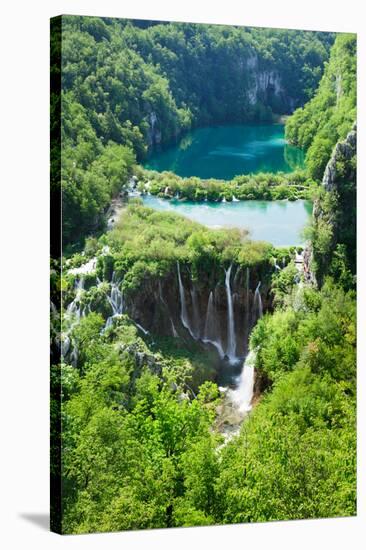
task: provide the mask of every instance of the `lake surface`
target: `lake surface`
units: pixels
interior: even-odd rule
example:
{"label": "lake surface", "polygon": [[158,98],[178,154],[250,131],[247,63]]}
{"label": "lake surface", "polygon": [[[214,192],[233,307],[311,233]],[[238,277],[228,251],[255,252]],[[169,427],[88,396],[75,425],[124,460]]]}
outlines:
{"label": "lake surface", "polygon": [[201,203],[185,201],[161,199],[150,195],[142,197],[145,205],[160,211],[173,211],[209,227],[236,227],[249,229],[251,239],[268,241],[276,246],[297,246],[304,243],[301,233],[311,217],[312,205],[310,201],[300,200],[292,202],[288,201],[245,201],[220,203],[206,202]]}
{"label": "lake surface", "polygon": [[182,177],[197,176],[204,179],[213,178],[229,180],[237,175],[261,172],[288,172],[304,166],[304,154],[301,149],[287,144],[284,138],[284,124],[247,124],[245,125],[215,126],[197,129],[184,136],[177,144],[161,152],[155,151],[145,163],[146,168],[158,171],[172,171]]}

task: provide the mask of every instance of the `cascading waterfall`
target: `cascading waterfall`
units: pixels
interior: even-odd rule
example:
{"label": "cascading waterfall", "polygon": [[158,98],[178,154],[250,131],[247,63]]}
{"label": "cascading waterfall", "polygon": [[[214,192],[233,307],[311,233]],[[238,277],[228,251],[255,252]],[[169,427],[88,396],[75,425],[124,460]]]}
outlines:
{"label": "cascading waterfall", "polygon": [[158,287],[159,297],[162,303],[165,307],[169,315],[170,322],[172,331],[172,334],[174,338],[178,338],[179,336],[169,311],[169,307],[163,296],[161,282],[159,279],[158,283]]}
{"label": "cascading waterfall", "polygon": [[237,407],[240,413],[251,411],[251,402],[253,397],[254,383],[254,367],[256,356],[256,351],[250,351],[244,362],[238,385],[235,390],[230,390],[229,396],[231,400]]}
{"label": "cascading waterfall", "polygon": [[173,321],[171,317],[170,316],[170,321],[172,330],[172,334],[174,338],[178,338],[179,336],[177,332]]}
{"label": "cascading waterfall", "polygon": [[215,320],[215,315],[214,296],[213,291],[210,291],[207,308],[205,323],[204,332],[204,336],[202,340],[205,343],[209,343],[214,346],[217,350],[221,358],[224,358],[225,354],[220,341],[218,340],[217,333],[217,328]]}
{"label": "cascading waterfall", "polygon": [[81,310],[80,299],[84,289],[84,277],[82,276],[76,280],[75,285],[75,297],[73,301],[68,305],[66,312],[66,318],[69,320],[75,319],[74,323],[80,320],[81,314]]}
{"label": "cascading waterfall", "polygon": [[207,308],[207,309],[204,332],[204,339],[207,340],[213,339],[211,338],[216,336],[214,335],[213,334],[213,321],[215,312],[214,309],[213,293],[214,292],[210,291]]}
{"label": "cascading waterfall", "polygon": [[61,355],[64,359],[69,352],[72,344],[73,346],[70,356],[70,361],[76,367],[78,351],[74,342],[72,342],[70,335],[73,328],[80,320],[81,316],[85,314],[85,310],[82,310],[80,300],[84,290],[84,277],[82,274],[75,282],[75,298],[68,306],[65,313],[65,320],[67,325],[69,325],[67,331],[63,335],[61,346]]}
{"label": "cascading waterfall", "polygon": [[236,353],[236,342],[235,335],[234,316],[233,303],[230,284],[230,278],[232,267],[232,263],[228,269],[229,270],[225,270],[225,283],[227,298],[228,319],[227,324],[227,349],[226,354],[230,361],[234,361],[236,358],[235,351]]}
{"label": "cascading waterfall", "polygon": [[260,281],[257,286],[255,291],[253,309],[254,307],[254,314],[253,316],[255,320],[256,320],[262,317],[263,313],[263,308],[261,296],[260,291],[261,281]]}
{"label": "cascading waterfall", "polygon": [[123,313],[123,291],[119,289],[120,281],[117,281],[115,271],[112,275],[111,286],[111,291],[110,296],[106,296],[111,306],[112,310],[112,316],[108,317],[106,322],[105,329],[109,328],[113,323],[113,318]]}
{"label": "cascading waterfall", "polygon": [[179,261],[177,263],[178,280],[179,288],[180,299],[181,311],[181,316],[180,314],[182,324],[189,332],[192,337],[192,338],[197,339],[196,338],[190,326],[189,320],[188,319],[186,301],[185,297],[185,293],[181,277]]}
{"label": "cascading waterfall", "polygon": [[192,306],[193,312],[193,331],[197,340],[200,338],[200,318],[198,305],[196,289],[194,285],[191,291]]}
{"label": "cascading waterfall", "polygon": [[148,333],[150,332],[146,329],[140,324],[136,322],[135,323],[136,327],[140,330],[146,335],[150,334]]}
{"label": "cascading waterfall", "polygon": [[106,323],[105,328],[109,328],[113,323],[113,319],[117,316],[123,314],[123,292],[119,288],[119,282],[116,282],[116,277],[114,272],[113,272],[111,284],[111,292],[110,296],[107,296],[109,302],[112,308],[112,312],[113,312],[112,316],[108,317]]}
{"label": "cascading waterfall", "polygon": [[249,294],[250,290],[250,271],[248,266],[246,269],[246,313],[247,327],[249,327],[249,323],[250,301],[249,303],[250,298]]}

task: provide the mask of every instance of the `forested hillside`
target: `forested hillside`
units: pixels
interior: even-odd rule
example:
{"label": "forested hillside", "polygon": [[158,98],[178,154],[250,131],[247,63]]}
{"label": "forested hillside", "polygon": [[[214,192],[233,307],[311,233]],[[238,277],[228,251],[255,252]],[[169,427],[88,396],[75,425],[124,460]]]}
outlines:
{"label": "forested hillside", "polygon": [[[53,133],[54,180],[59,181],[60,170],[56,170],[62,138],[63,244],[78,241],[80,237],[103,226],[103,214],[117,188],[126,183],[136,159],[140,162],[151,148],[168,144],[192,127],[217,123],[272,120],[273,115],[290,113],[314,94],[335,35],[329,33],[301,32],[295,31],[202,25],[181,23],[162,24],[90,17],[65,16],[52,21],[53,37],[51,44],[55,92],[52,96],[52,112],[62,113],[62,127],[60,135],[55,127]],[[61,98],[58,94],[59,60],[62,65]]]}
{"label": "forested hillside", "polygon": [[[51,263],[51,519],[54,530],[71,534],[122,530],[345,516],[356,514],[356,182],[355,39],[354,35],[136,21],[67,16],[53,20],[52,60],[52,190],[54,198],[62,185],[64,257]],[[151,172],[138,165],[149,149],[170,144],[180,134],[197,125],[262,121],[297,109],[287,122],[287,138],[307,149],[307,166],[297,172],[242,174],[229,181],[180,177],[172,172]],[[138,193],[155,195],[160,199],[209,203],[289,199],[314,198],[314,210],[304,246],[277,247],[251,238],[245,229],[203,226],[175,213],[159,212],[145,206]],[[121,198],[121,209],[107,228],[105,212],[115,196]],[[55,121],[61,111],[61,128]],[[59,65],[62,50],[62,83]]]}
{"label": "forested hillside", "polygon": [[286,137],[293,143],[307,149],[307,167],[311,176],[319,180],[323,177],[325,167],[331,155],[333,148],[339,139],[344,139],[355,121],[356,115],[356,35],[346,34],[338,36],[332,49],[329,61],[326,67],[318,89],[315,95],[304,107],[297,110],[288,120],[286,126]]}

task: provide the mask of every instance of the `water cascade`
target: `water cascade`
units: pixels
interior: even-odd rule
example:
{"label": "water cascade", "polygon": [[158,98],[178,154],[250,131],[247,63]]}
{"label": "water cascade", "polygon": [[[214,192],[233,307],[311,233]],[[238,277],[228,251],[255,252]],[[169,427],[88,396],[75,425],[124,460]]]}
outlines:
{"label": "water cascade", "polygon": [[205,322],[203,342],[208,343],[216,347],[220,357],[223,358],[225,354],[220,341],[218,339],[216,321],[214,301],[214,295],[212,291],[210,291],[207,308],[206,318]]}
{"label": "water cascade", "polygon": [[198,305],[196,289],[194,285],[191,291],[191,295],[193,312],[193,331],[197,340],[200,338],[200,318]]}
{"label": "water cascade", "polygon": [[123,313],[123,292],[119,289],[120,281],[116,281],[116,277],[115,272],[113,272],[111,284],[111,291],[110,296],[106,296],[111,306],[113,314],[107,319],[106,323],[105,328],[109,328],[113,323],[113,318]]}
{"label": "water cascade", "polygon": [[238,408],[239,412],[243,413],[251,410],[251,402],[253,397],[254,381],[254,367],[256,355],[256,351],[250,351],[244,362],[242,371],[239,378],[239,382],[237,387],[235,390],[231,390],[229,395],[231,400]]}
{"label": "water cascade", "polygon": [[236,353],[236,341],[235,337],[234,316],[233,303],[230,284],[230,278],[232,267],[232,263],[228,269],[229,270],[225,270],[225,283],[227,298],[228,319],[227,328],[227,349],[226,354],[230,361],[234,361],[236,358],[235,351]]}
{"label": "water cascade", "polygon": [[259,290],[261,285],[260,281],[257,286],[255,291],[253,309],[254,309],[253,314],[253,318],[256,320],[262,317],[263,313],[263,307],[262,302],[261,295]]}
{"label": "water cascade", "polygon": [[84,277],[82,274],[75,282],[75,298],[67,307],[65,315],[65,320],[68,327],[67,331],[64,333],[61,344],[61,355],[64,359],[69,352],[72,345],[73,347],[70,356],[70,362],[76,367],[78,351],[74,342],[72,342],[70,335],[73,328],[80,320],[81,316],[85,316],[85,312],[81,307],[80,300],[84,290]]}
{"label": "water cascade", "polygon": [[179,261],[177,263],[178,280],[179,288],[180,299],[181,311],[181,316],[180,314],[182,324],[189,332],[192,337],[192,338],[197,339],[196,338],[190,326],[187,313],[187,308],[186,304],[185,293],[181,277]]}
{"label": "water cascade", "polygon": [[150,332],[146,329],[140,324],[136,322],[135,323],[136,327],[140,330],[146,335],[150,334],[148,333]]}
{"label": "water cascade", "polygon": [[80,320],[81,314],[81,310],[80,299],[82,294],[84,290],[84,277],[82,276],[76,280],[75,285],[75,297],[73,301],[68,305],[66,312],[66,318],[69,320],[75,319],[74,324]]}
{"label": "water cascade", "polygon": [[173,321],[171,317],[170,316],[170,321],[172,330],[172,334],[174,338],[178,338],[179,336],[177,332]]}

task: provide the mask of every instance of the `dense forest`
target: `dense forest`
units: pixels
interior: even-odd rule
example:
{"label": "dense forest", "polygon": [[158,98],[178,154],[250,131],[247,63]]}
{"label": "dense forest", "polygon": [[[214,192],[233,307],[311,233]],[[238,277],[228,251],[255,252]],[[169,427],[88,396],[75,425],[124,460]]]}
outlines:
{"label": "dense forest", "polygon": [[[64,255],[51,261],[51,515],[54,530],[71,533],[343,516],[356,514],[356,41],[353,35],[67,16],[52,21],[51,62],[52,165],[51,180],[53,197],[62,190]],[[166,147],[191,128],[213,124],[271,121],[286,113],[286,138],[306,150],[305,169],[286,174],[242,174],[229,181],[182,178],[171,172],[158,173],[144,169],[140,164],[153,147]],[[253,240],[245,230],[206,227],[174,213],[158,212],[130,197],[113,227],[108,227],[106,214],[112,199],[129,189],[131,180],[142,194],[147,192],[168,199],[174,195],[194,201],[271,200],[311,198],[315,205],[304,251]],[[253,392],[245,412],[232,404],[236,389],[225,385],[225,370],[241,368],[250,359],[254,369]],[[61,128],[57,128],[57,112],[61,112]],[[302,251],[303,265],[295,263]]]}
{"label": "dense forest", "polygon": [[191,127],[216,123],[272,120],[273,116],[291,112],[312,96],[318,84],[334,38],[332,33],[304,32],[185,24],[155,24],[121,20],[65,16],[53,22],[53,40],[51,44],[56,62],[50,72],[56,76],[62,67],[61,94],[54,93],[51,107],[54,112],[58,103],[63,116],[60,140],[53,136],[54,165],[58,164],[58,154],[62,138],[62,171],[55,171],[54,182],[62,181],[64,227],[63,240],[65,244],[78,240],[80,236],[103,224],[103,214],[115,190],[113,182],[120,186],[126,182],[136,158],[141,161],[152,147],[168,145]]}

